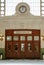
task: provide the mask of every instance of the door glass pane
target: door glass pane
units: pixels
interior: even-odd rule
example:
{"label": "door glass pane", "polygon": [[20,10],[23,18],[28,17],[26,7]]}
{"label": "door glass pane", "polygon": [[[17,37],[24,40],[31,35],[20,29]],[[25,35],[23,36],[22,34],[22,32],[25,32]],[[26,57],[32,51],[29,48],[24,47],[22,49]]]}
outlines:
{"label": "door glass pane", "polygon": [[39,36],[34,36],[34,41],[38,41],[39,40]]}
{"label": "door glass pane", "polygon": [[7,36],[7,41],[12,41],[12,37],[11,36]]}
{"label": "door glass pane", "polygon": [[29,52],[33,50],[31,50],[31,45],[32,44],[28,43],[28,50]]}
{"label": "door glass pane", "polygon": [[27,36],[27,40],[30,41],[32,41],[32,36]]}
{"label": "door glass pane", "polygon": [[24,52],[25,50],[25,48],[24,45],[25,47],[24,43],[21,43],[21,51]]}
{"label": "door glass pane", "polygon": [[13,40],[17,41],[18,40],[18,36],[14,36],[13,39]]}
{"label": "door glass pane", "polygon": [[18,49],[18,44],[15,44],[14,47],[14,51],[17,51]]}
{"label": "door glass pane", "polygon": [[25,36],[20,36],[20,40],[23,41],[25,40]]}

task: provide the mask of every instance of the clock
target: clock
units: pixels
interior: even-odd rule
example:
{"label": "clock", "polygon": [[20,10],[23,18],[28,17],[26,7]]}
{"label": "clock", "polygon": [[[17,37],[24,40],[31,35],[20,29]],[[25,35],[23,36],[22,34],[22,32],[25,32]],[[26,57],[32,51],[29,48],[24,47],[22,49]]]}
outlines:
{"label": "clock", "polygon": [[26,6],[20,6],[19,10],[21,13],[25,13],[26,11]]}

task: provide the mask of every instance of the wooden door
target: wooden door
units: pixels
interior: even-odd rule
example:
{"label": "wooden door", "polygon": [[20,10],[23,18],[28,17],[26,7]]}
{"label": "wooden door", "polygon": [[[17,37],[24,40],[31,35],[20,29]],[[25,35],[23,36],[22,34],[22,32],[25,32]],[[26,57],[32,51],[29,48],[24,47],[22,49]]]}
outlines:
{"label": "wooden door", "polygon": [[34,59],[34,46],[32,42],[27,42],[26,45],[26,58],[30,59],[28,58],[33,59]]}
{"label": "wooden door", "polygon": [[12,48],[13,52],[12,50],[13,54],[12,57],[16,59],[19,58],[20,58],[20,47],[19,42],[13,42],[13,46],[12,44],[13,50]]}
{"label": "wooden door", "polygon": [[12,59],[12,53],[13,55],[12,50],[12,42],[5,42],[7,43],[6,46],[6,51],[5,49],[6,53],[5,51],[6,60],[8,57],[8,59]]}
{"label": "wooden door", "polygon": [[12,53],[13,55],[12,50],[12,30],[6,30],[5,33],[6,37],[5,35],[5,58],[7,59],[12,58]]}
{"label": "wooden door", "polygon": [[5,55],[6,59],[9,58],[10,59],[11,58],[15,59],[15,58],[19,59],[17,58],[27,58],[31,59],[35,58],[36,59],[40,58],[40,30],[34,30],[24,29],[26,30],[22,29],[18,29],[14,30],[6,30],[5,33]]}
{"label": "wooden door", "polygon": [[19,35],[20,41],[19,39],[20,45],[20,52],[21,58],[26,58],[26,35],[25,34],[21,34]]}
{"label": "wooden door", "polygon": [[40,51],[41,49],[40,42],[41,44],[40,40],[41,42],[40,37],[40,30],[33,30],[33,37],[34,49],[34,57],[35,59],[39,59],[40,57]]}
{"label": "wooden door", "polygon": [[34,57],[34,48],[33,37],[33,33],[31,34],[26,34],[26,58],[28,58],[33,59]]}

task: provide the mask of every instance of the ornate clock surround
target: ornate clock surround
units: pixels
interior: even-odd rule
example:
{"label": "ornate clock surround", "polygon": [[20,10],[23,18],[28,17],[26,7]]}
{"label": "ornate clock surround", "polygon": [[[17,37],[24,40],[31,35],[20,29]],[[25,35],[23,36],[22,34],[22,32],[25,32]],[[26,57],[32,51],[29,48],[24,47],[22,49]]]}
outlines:
{"label": "ornate clock surround", "polygon": [[[22,2],[20,3],[16,6],[16,12],[17,14],[26,14],[26,13],[29,13],[30,9],[29,5],[27,3]],[[21,12],[20,9],[21,7],[25,7],[25,9],[24,9],[25,11],[23,12],[23,10]],[[23,9],[23,8],[22,8]]]}

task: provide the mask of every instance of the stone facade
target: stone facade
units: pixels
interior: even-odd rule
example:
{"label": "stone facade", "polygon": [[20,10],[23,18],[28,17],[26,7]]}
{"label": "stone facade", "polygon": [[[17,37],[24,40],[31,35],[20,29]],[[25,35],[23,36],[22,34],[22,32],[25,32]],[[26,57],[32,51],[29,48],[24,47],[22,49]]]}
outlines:
{"label": "stone facade", "polygon": [[[39,16],[35,16],[33,15],[29,12],[30,8],[29,8],[28,4],[24,3],[19,3],[16,7],[16,13],[12,16],[6,16],[1,18],[0,16],[0,33],[3,33],[5,37],[5,29],[40,29],[41,31],[41,36],[44,32],[44,17]],[[22,13],[19,11],[19,7],[23,5],[25,5],[27,9],[26,13]],[[5,39],[2,41],[0,41],[0,48],[5,48]],[[44,41],[42,39],[41,42],[41,48],[44,48]]]}

